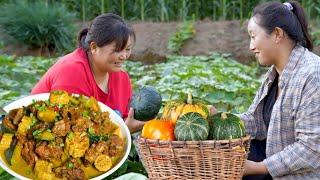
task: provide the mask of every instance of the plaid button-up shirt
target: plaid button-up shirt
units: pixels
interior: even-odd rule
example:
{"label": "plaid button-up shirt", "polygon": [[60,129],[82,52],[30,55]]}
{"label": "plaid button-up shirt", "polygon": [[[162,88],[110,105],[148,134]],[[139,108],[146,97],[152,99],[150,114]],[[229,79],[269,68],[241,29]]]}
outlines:
{"label": "plaid button-up shirt", "polygon": [[267,74],[265,79],[257,93],[252,104],[246,113],[239,115],[244,121],[248,132],[254,139],[263,139],[267,138],[267,142],[266,151],[267,157],[263,162],[266,166],[270,174],[276,179],[302,179],[307,180],[312,179],[316,179],[320,180],[320,58],[311,52],[299,45],[293,49],[288,62],[279,78],[278,87],[281,89],[273,108],[268,129],[265,125],[262,114],[263,108],[263,101],[269,90],[276,75],[276,71],[274,66],[271,67]]}

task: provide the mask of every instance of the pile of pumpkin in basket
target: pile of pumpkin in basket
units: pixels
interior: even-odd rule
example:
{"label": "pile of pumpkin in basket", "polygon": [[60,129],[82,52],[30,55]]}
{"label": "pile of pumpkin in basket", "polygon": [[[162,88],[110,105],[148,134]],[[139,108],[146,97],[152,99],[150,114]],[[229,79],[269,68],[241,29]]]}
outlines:
{"label": "pile of pumpkin in basket", "polygon": [[[167,102],[164,107],[161,118],[157,118],[150,120],[144,125],[141,136],[135,140],[136,148],[150,179],[242,179],[244,163],[247,157],[250,140],[250,137],[246,135],[243,121],[234,114],[226,112],[220,112],[210,116],[208,105],[202,102],[193,100],[190,93],[186,100],[172,100]],[[144,97],[143,93],[139,97],[141,101]],[[157,93],[153,92],[154,96]],[[153,110],[148,110],[149,113]]]}

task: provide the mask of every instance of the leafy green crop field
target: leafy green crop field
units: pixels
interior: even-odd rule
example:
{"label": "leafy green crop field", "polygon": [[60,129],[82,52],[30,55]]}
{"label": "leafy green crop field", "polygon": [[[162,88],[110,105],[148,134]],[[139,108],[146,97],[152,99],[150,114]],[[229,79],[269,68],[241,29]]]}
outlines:
{"label": "leafy green crop field", "polygon": [[20,97],[28,95],[35,84],[52,64],[55,62],[55,59],[46,59],[38,57],[18,57],[16,58],[12,56],[6,56],[2,55],[0,58],[0,106],[3,106],[8,103]]}
{"label": "leafy green crop field", "polygon": [[153,85],[161,94],[164,101],[184,97],[188,92],[192,92],[193,96],[200,98],[215,106],[222,111],[243,112],[248,108],[251,103],[256,91],[260,84],[258,77],[261,70],[258,65],[247,66],[230,59],[223,55],[213,54],[210,56],[196,56],[192,57],[178,56],[173,56],[169,57],[166,63],[144,66],[138,62],[130,62],[126,63],[126,68],[131,76],[134,87],[136,89],[141,86],[146,85]]}
{"label": "leafy green crop field", "polygon": [[[127,61],[124,68],[130,73],[134,90],[144,85],[149,85],[153,86],[160,92],[163,97],[164,101],[174,98],[179,98],[184,96],[187,92],[191,92],[196,97],[201,98],[216,106],[221,110],[230,110],[234,112],[242,112],[246,110],[250,104],[257,89],[260,83],[257,75],[261,69],[257,65],[249,66],[243,65],[235,61],[230,59],[224,55],[216,54],[209,56],[196,56],[192,57],[178,56],[173,56],[169,57],[166,63],[150,65],[144,65],[139,62]],[[26,57],[0,56],[0,107],[20,97],[28,95],[35,84],[52,64],[57,60],[55,59],[48,59],[37,57]]]}

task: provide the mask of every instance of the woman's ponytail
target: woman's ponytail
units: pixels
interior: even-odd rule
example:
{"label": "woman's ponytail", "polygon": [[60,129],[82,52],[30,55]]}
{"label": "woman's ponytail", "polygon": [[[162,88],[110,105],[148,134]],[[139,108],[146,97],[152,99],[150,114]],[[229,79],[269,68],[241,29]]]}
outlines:
{"label": "woman's ponytail", "polygon": [[311,51],[312,51],[313,47],[313,43],[312,42],[311,37],[308,30],[308,21],[307,21],[305,13],[303,9],[299,3],[295,1],[290,1],[289,3],[291,4],[293,8],[292,12],[296,15],[297,18],[300,23],[304,36],[304,41],[303,39],[302,45]]}
{"label": "woman's ponytail", "polygon": [[88,45],[87,46],[85,40],[89,30],[89,28],[85,28],[81,30],[78,34],[77,41],[78,47],[80,47],[86,49],[87,49]]}

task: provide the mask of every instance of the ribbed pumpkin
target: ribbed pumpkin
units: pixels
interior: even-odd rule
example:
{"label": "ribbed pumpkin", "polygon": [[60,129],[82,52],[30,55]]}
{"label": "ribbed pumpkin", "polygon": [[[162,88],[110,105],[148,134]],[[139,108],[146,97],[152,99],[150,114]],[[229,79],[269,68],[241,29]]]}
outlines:
{"label": "ribbed pumpkin", "polygon": [[231,113],[223,112],[221,112],[209,117],[208,119],[210,126],[210,132],[209,139],[220,140],[226,140],[240,138],[246,135],[245,128],[243,121],[237,116]]}
{"label": "ribbed pumpkin", "polygon": [[155,118],[159,111],[161,107],[162,103],[162,98],[161,96],[155,88],[150,86],[145,86],[141,88],[133,95],[131,102],[129,106],[134,108],[134,118],[137,120],[143,121],[147,121],[152,119]]}
{"label": "ribbed pumpkin", "polygon": [[191,93],[188,93],[188,96],[186,100],[174,100],[167,102],[163,110],[163,112],[162,117],[166,119],[171,119],[173,123],[174,124],[175,124],[178,118],[183,115],[189,112],[196,112],[202,115],[205,119],[207,118],[209,114],[209,110],[207,106],[203,103],[198,101],[193,101]]}
{"label": "ribbed pumpkin", "polygon": [[203,118],[204,117],[200,114],[195,112],[190,112],[183,115],[177,120],[174,131],[175,136],[176,140],[183,141],[195,141],[206,140],[208,136],[209,132],[209,124],[207,120]]}

